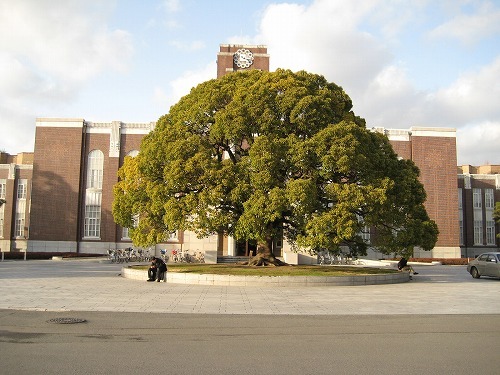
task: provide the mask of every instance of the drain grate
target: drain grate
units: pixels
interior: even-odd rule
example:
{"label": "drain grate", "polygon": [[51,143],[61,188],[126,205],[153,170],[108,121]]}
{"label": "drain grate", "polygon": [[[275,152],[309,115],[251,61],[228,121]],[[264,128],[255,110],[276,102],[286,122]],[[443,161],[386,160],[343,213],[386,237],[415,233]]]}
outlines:
{"label": "drain grate", "polygon": [[86,322],[86,319],[76,318],[55,318],[47,321],[48,323],[63,324],[71,324],[82,323]]}

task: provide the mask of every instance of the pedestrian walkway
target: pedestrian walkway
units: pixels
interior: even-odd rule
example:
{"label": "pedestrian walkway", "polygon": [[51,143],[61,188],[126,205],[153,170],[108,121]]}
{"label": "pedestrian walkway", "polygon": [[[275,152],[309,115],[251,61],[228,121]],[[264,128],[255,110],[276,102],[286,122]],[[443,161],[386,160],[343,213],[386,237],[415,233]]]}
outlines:
{"label": "pedestrian walkway", "polygon": [[149,283],[144,280],[134,280],[121,277],[122,264],[113,264],[91,260],[37,261],[24,260],[0,262],[0,309],[12,309],[46,311],[93,311],[171,313],[222,314],[321,315],[426,314],[500,314],[500,280],[482,278],[478,280],[472,278],[466,271],[465,266],[450,266],[414,267],[420,274],[407,283],[382,285],[305,287],[228,286]]}

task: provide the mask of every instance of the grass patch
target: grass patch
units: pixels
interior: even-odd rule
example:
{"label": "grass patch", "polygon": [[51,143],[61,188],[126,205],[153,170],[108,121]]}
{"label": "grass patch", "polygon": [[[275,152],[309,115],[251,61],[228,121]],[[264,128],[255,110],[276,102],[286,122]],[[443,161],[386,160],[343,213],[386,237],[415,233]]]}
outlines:
{"label": "grass patch", "polygon": [[[344,276],[367,275],[395,273],[396,271],[392,269],[387,269],[368,267],[330,266],[308,265],[297,265],[277,267],[253,267],[244,265],[230,264],[168,264],[168,272],[227,275],[252,276]],[[135,269],[142,269],[147,270],[149,266],[139,265],[141,266],[129,266]]]}

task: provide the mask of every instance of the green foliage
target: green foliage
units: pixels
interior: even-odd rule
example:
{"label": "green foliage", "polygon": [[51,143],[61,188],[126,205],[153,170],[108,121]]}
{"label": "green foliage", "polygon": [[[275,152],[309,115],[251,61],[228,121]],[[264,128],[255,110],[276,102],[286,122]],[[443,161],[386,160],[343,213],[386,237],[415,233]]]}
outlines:
{"label": "green foliage", "polygon": [[[494,218],[497,223],[500,223],[500,202],[496,202],[495,209],[493,215]],[[500,238],[500,233],[496,235],[498,236],[496,237]]]}
{"label": "green foliage", "polygon": [[135,159],[127,158],[119,173],[120,180],[114,188],[115,199],[112,211],[116,222],[125,227],[133,227],[133,215],[139,218],[137,226],[130,231],[135,243],[143,246],[163,241],[167,233],[177,230],[191,230],[201,237],[216,233],[231,235],[238,239],[254,239],[264,244],[282,235],[292,244],[314,250],[327,249],[334,252],[342,245],[347,245],[353,254],[364,254],[367,246],[359,234],[367,224],[377,230],[377,245],[383,252],[399,252],[417,245],[427,250],[434,246],[438,231],[435,223],[429,219],[423,205],[426,193],[418,179],[418,170],[412,162],[398,159],[385,135],[367,130],[364,121],[353,113],[351,100],[339,86],[326,81],[324,77],[304,72],[293,73],[287,70],[268,72],[253,70],[231,74],[200,84],[173,106],[168,114],[160,118],[155,129],[143,139],[140,153]]}

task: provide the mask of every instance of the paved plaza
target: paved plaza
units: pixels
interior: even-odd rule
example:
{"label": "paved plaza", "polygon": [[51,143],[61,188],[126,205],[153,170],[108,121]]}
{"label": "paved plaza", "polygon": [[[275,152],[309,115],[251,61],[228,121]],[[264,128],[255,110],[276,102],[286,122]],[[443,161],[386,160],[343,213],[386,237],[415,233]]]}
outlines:
{"label": "paved plaza", "polygon": [[303,287],[267,287],[209,286],[163,283],[149,283],[145,281],[128,279],[121,277],[122,264],[118,264],[95,260],[65,260],[61,261],[45,260],[18,260],[0,262],[0,309],[43,311],[93,311],[207,314],[332,315],[437,314],[500,314],[500,280],[486,278],[474,279],[466,272],[466,266],[418,265],[413,268],[420,273],[407,283],[386,285]]}

